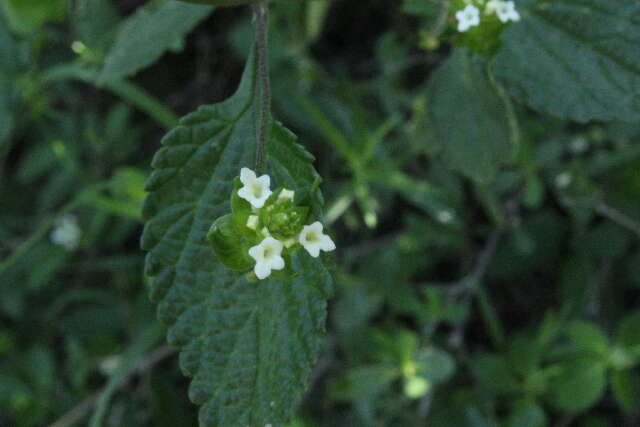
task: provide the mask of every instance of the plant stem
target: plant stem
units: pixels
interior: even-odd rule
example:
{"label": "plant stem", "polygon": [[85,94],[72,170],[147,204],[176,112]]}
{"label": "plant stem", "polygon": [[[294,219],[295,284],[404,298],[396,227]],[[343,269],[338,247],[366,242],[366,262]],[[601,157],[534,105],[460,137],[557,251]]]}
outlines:
{"label": "plant stem", "polygon": [[257,127],[257,139],[256,144],[255,167],[256,173],[260,174],[264,167],[264,153],[266,145],[268,141],[271,116],[271,100],[268,57],[268,28],[269,22],[268,7],[267,0],[254,5],[253,7],[255,18],[256,44],[258,81],[259,87],[259,96],[255,97],[258,104],[259,112]]}
{"label": "plant stem", "polygon": [[640,224],[630,217],[601,201],[596,203],[594,207],[595,211],[602,216],[612,221],[634,233],[640,239]]}
{"label": "plant stem", "polygon": [[[153,351],[145,358],[139,362],[134,370],[128,373],[126,377],[119,382],[117,388],[122,389],[136,376],[141,376],[145,374],[159,363],[176,354],[176,350],[166,346],[162,346]],[[99,391],[82,400],[80,403],[48,427],[70,427],[77,424],[80,421],[90,412],[100,399],[103,392]]]}

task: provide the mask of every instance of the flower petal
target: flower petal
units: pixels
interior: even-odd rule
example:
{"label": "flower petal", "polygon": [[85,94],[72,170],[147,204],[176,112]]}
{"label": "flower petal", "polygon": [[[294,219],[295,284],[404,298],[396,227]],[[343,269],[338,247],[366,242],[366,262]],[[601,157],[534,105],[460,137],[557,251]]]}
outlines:
{"label": "flower petal", "polygon": [[263,262],[258,262],[255,267],[254,271],[257,277],[262,280],[263,279],[267,277],[271,274],[271,267],[269,263]]}
{"label": "flower petal", "polygon": [[262,257],[263,252],[261,243],[259,245],[251,247],[248,252],[251,257],[258,262],[262,261],[263,255]]}
{"label": "flower petal", "polygon": [[320,247],[322,250],[327,252],[332,251],[336,249],[336,246],[332,239],[327,235],[323,235],[321,238],[320,243]]}
{"label": "flower petal", "polygon": [[271,268],[275,270],[281,270],[285,267],[285,263],[283,258],[279,256],[278,256],[274,258],[271,263]]}
{"label": "flower petal", "polygon": [[270,189],[270,176],[265,174],[256,179],[257,182],[262,186],[265,191],[269,191]]}
{"label": "flower petal", "polygon": [[316,258],[319,256],[320,250],[320,245],[318,244],[308,244],[305,246],[304,247],[307,251],[312,257]]}
{"label": "flower petal", "polygon": [[255,172],[248,168],[244,167],[243,167],[240,172],[240,178],[241,182],[245,185],[249,185],[256,180],[256,176]]}

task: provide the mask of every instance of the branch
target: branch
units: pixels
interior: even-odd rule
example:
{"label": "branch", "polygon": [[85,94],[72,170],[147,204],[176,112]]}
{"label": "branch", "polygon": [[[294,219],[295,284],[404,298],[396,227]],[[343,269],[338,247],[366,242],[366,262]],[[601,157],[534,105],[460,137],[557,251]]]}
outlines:
{"label": "branch", "polygon": [[631,231],[640,239],[640,223],[631,218],[612,207],[608,205],[603,201],[595,202],[594,208],[597,213],[606,218]]}
{"label": "branch", "polygon": [[[463,303],[467,308],[471,304],[473,295],[475,295],[477,288],[482,281],[492,260],[500,240],[504,232],[504,228],[498,228],[492,233],[479,256],[471,273],[455,284],[450,290],[455,295],[461,292],[466,292],[464,298]],[[466,326],[466,322],[461,322],[453,331],[449,339],[450,346],[456,348],[461,346]]]}
{"label": "branch", "polygon": [[[140,361],[137,365],[122,381],[117,389],[123,389],[134,377],[143,375],[150,370],[157,364],[169,357],[175,354],[176,350],[167,346],[162,346],[153,351],[144,359]],[[70,427],[76,424],[88,414],[96,404],[103,391],[99,391],[92,394],[83,400],[59,419],[48,427]]]}

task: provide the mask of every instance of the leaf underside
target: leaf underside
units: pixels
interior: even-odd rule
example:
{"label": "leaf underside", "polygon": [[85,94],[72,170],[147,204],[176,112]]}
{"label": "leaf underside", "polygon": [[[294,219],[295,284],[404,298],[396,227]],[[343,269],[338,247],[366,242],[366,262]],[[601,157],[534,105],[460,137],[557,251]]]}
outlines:
{"label": "leaf underside", "polygon": [[[256,78],[254,60],[250,59],[238,90],[232,98],[220,104],[203,107],[182,119],[181,124],[163,139],[163,146],[153,158],[154,171],[146,184],[149,194],[142,209],[147,222],[142,239],[142,247],[147,250],[146,275],[153,276],[152,299],[158,303],[158,317],[169,326],[168,339],[171,344],[180,348],[180,365],[185,374],[193,377],[189,392],[192,401],[202,406],[199,417],[201,426],[259,426],[282,423],[290,417],[306,388],[311,369],[320,351],[326,316],[326,302],[332,290],[331,277],[319,259],[310,258],[303,250],[293,256],[293,269],[298,275],[290,283],[271,278],[260,281],[250,280],[246,274],[228,270],[215,259],[206,240],[207,231],[214,220],[230,211],[229,198],[234,180],[242,166],[252,167],[254,158]],[[294,189],[297,197],[311,197],[317,212],[323,202],[318,192],[311,196],[309,190],[318,177],[311,164],[313,157],[296,143],[293,134],[274,122],[267,152],[267,170],[275,184]]]}
{"label": "leaf underside", "polygon": [[513,95],[534,109],[562,118],[585,122],[591,120],[632,120],[640,117],[640,57],[638,49],[640,42],[640,2],[624,0],[555,0],[549,1],[529,2],[522,6],[523,21],[513,25],[504,33],[502,49],[495,59],[495,73]]}

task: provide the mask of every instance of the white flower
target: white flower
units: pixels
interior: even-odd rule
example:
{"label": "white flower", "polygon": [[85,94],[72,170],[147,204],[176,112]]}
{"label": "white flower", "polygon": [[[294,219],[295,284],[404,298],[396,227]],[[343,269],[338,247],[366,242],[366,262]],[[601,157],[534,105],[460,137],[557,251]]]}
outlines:
{"label": "white flower", "polygon": [[467,5],[463,10],[456,12],[455,16],[458,21],[458,31],[463,32],[474,26],[478,26],[480,23],[480,14],[479,9],[475,6],[471,5]]}
{"label": "white flower", "polygon": [[291,190],[289,190],[285,188],[281,192],[278,197],[278,202],[283,202],[289,200],[293,201],[295,192]]}
{"label": "white flower", "polygon": [[571,184],[573,180],[572,176],[570,172],[564,172],[559,174],[558,174],[555,179],[555,183],[557,187],[562,189],[566,188]]}
{"label": "white flower", "polygon": [[328,235],[323,234],[323,225],[317,221],[310,225],[304,226],[299,236],[298,241],[307,251],[312,257],[318,257],[321,249],[326,252],[335,250],[336,246],[332,240]]}
{"label": "white flower", "polygon": [[249,229],[256,230],[258,226],[259,217],[255,215],[250,215],[247,220],[247,221],[246,225]]}
{"label": "white flower", "polygon": [[283,245],[280,241],[271,237],[267,237],[259,244],[249,249],[249,254],[256,262],[254,272],[259,279],[263,279],[269,276],[273,270],[282,270],[285,266],[284,260],[281,256]]}
{"label": "white flower", "polygon": [[486,3],[485,10],[485,14],[489,15],[495,13],[497,8],[503,1],[504,0],[490,0]]}
{"label": "white flower", "polygon": [[55,244],[64,247],[67,251],[72,251],[77,248],[81,237],[81,230],[77,222],[77,218],[73,215],[67,215],[56,220],[56,227],[52,232],[50,236],[51,241]]}
{"label": "white flower", "polygon": [[446,224],[451,223],[454,219],[455,218],[454,213],[453,213],[449,210],[445,209],[438,212],[437,211],[436,217],[439,222]]}
{"label": "white flower", "polygon": [[248,201],[253,207],[258,209],[263,207],[266,201],[272,193],[270,189],[270,177],[266,174],[259,177],[256,176],[255,172],[247,168],[241,168],[240,179],[244,186],[238,190],[238,196]]}
{"label": "white flower", "polygon": [[569,150],[574,154],[581,154],[588,150],[589,146],[587,139],[581,136],[577,136],[573,141],[572,140],[569,146]]}
{"label": "white flower", "polygon": [[485,11],[488,14],[496,13],[500,21],[504,23],[511,21],[516,22],[520,20],[520,14],[516,11],[515,5],[513,1],[494,0],[490,0],[487,4]]}

